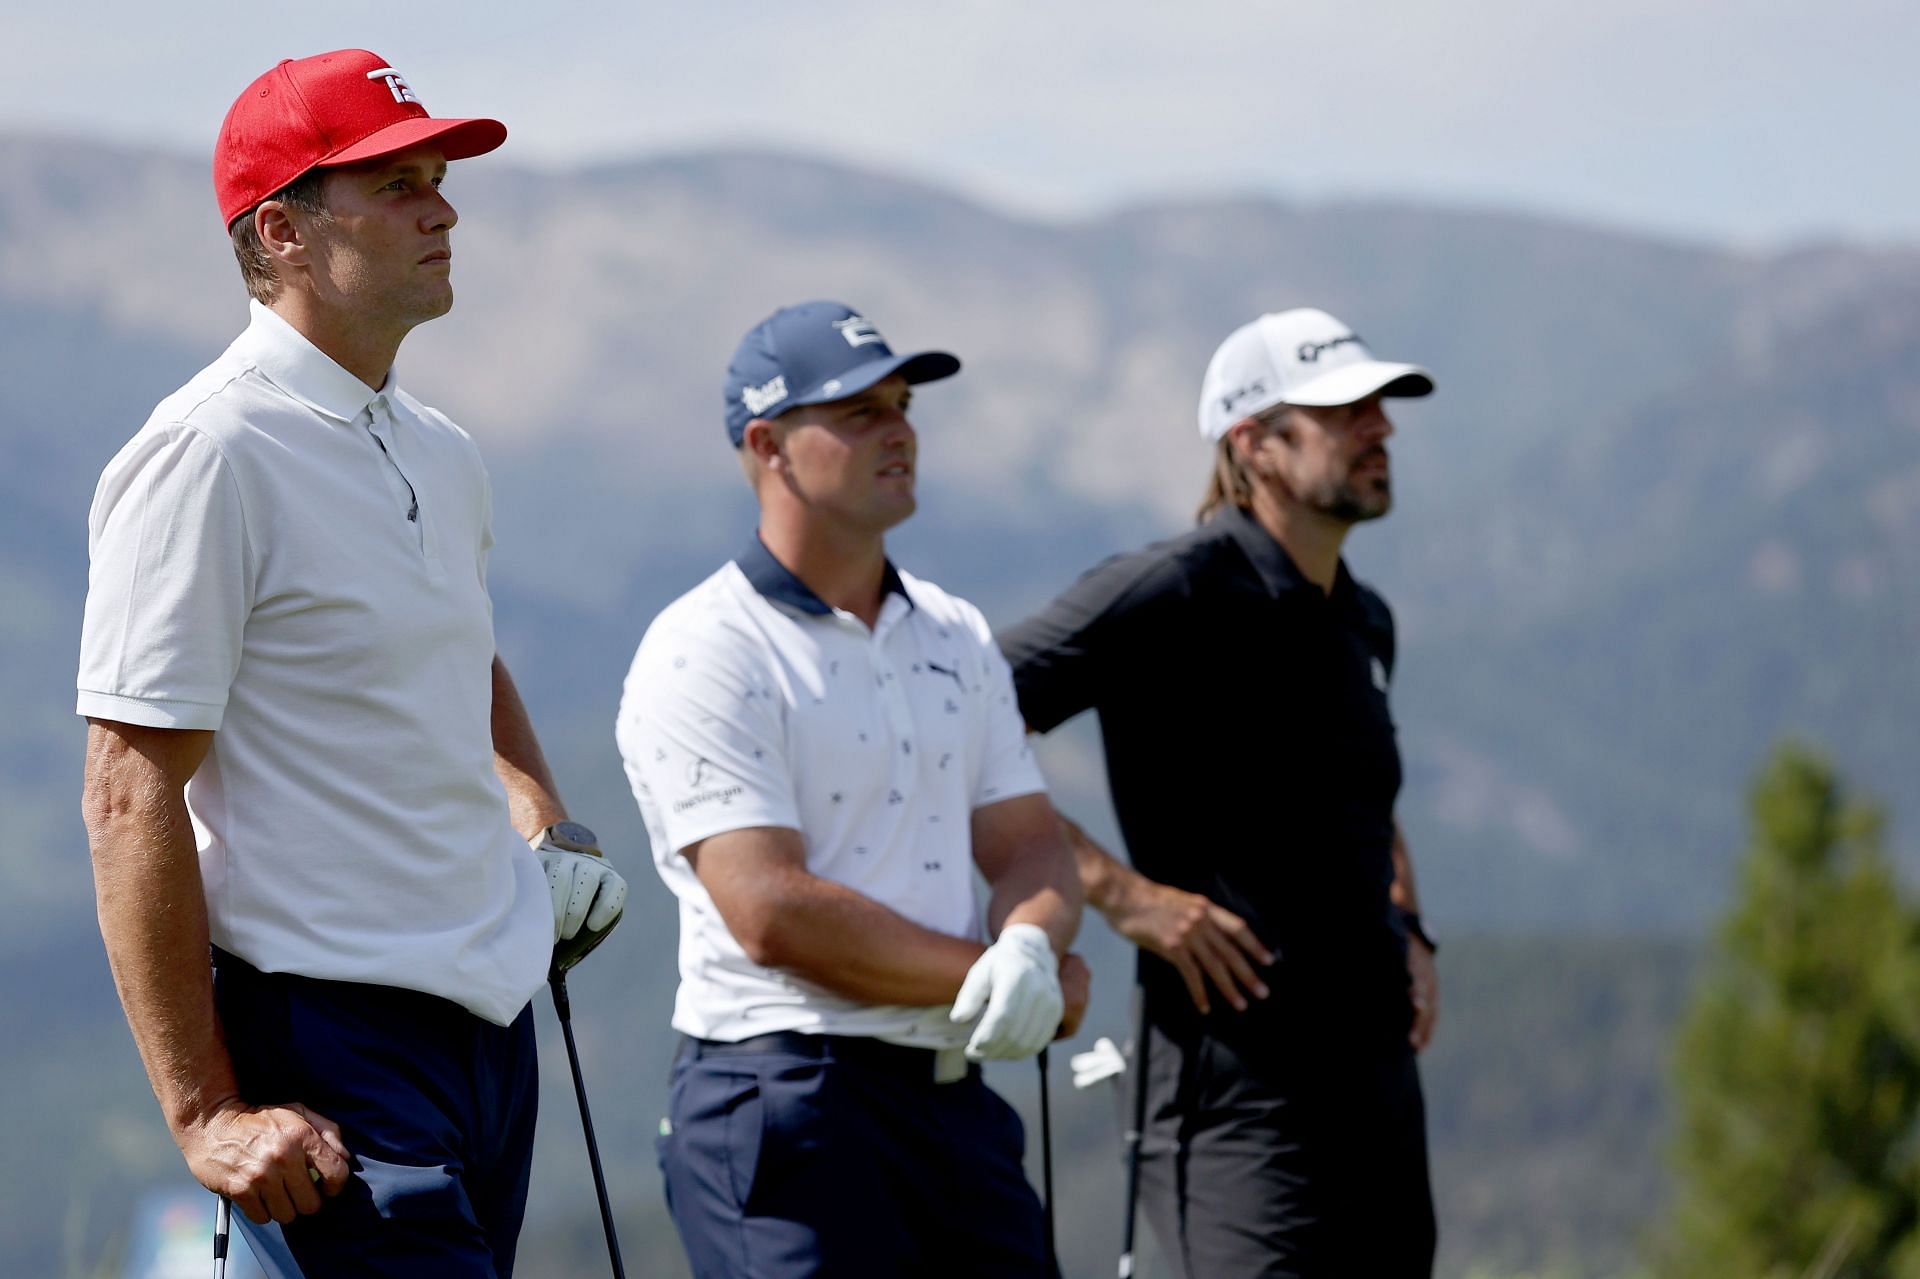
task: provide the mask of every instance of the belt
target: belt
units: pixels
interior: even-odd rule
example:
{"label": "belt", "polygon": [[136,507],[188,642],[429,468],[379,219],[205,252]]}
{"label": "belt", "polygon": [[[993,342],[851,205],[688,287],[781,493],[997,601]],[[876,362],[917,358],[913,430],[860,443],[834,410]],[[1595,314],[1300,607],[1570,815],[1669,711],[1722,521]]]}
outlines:
{"label": "belt", "polygon": [[785,1055],[850,1064],[912,1082],[947,1084],[978,1076],[979,1067],[968,1061],[962,1048],[936,1050],[899,1045],[864,1036],[840,1036],[783,1030],[729,1043],[686,1037],[681,1050],[694,1059],[728,1056]]}

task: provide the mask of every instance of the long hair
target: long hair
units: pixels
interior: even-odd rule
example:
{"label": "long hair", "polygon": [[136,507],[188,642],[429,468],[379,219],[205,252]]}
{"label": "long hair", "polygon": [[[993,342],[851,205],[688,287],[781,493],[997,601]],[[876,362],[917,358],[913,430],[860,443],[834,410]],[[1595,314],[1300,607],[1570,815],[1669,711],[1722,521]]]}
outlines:
{"label": "long hair", "polygon": [[1228,507],[1250,510],[1253,503],[1253,481],[1235,450],[1231,438],[1223,434],[1216,444],[1213,466],[1206,491],[1196,513],[1196,522],[1203,523]]}

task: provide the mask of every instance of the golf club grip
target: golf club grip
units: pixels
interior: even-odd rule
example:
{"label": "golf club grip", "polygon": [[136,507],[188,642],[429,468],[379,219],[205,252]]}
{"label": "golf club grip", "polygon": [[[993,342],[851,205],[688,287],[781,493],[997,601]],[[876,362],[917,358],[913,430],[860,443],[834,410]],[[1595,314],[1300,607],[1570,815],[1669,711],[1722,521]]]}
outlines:
{"label": "golf club grip", "polygon": [[571,1025],[570,1000],[566,994],[564,976],[556,975],[551,982],[556,1011],[561,1024],[593,1177],[614,1279],[626,1279],[619,1248],[597,1142],[592,1122],[577,1048]]}

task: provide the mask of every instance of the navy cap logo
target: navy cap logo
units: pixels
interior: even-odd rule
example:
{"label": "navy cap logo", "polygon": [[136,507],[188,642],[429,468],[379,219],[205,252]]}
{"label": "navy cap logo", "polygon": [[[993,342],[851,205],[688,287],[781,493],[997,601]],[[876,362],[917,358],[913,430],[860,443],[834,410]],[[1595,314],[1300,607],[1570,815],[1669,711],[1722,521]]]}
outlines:
{"label": "navy cap logo", "polygon": [[856,347],[870,343],[880,343],[885,346],[884,339],[870,321],[856,314],[834,322],[833,326],[845,340],[849,346]]}
{"label": "navy cap logo", "polygon": [[741,400],[748,411],[755,416],[762,415],[766,410],[787,397],[788,391],[783,373],[758,386],[745,386],[741,392]]}

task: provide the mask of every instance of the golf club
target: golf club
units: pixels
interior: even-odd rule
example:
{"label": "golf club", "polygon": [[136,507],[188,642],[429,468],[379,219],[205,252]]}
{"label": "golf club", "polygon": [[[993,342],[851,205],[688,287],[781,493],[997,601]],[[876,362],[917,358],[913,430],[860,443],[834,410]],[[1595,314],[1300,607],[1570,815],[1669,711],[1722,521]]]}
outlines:
{"label": "golf club", "polygon": [[1053,1196],[1052,1153],[1050,1107],[1049,1051],[1044,1047],[1038,1052],[1040,1125],[1041,1132],[1043,1206],[1046,1249],[1049,1258],[1058,1274],[1058,1261],[1055,1243],[1055,1220]]}
{"label": "golf club", "polygon": [[549,984],[567,1050],[601,1217],[615,1279],[626,1279],[583,1079],[578,1052],[571,1024],[570,1000],[566,988],[566,970],[584,956],[590,945],[567,957],[557,950],[549,975]]}
{"label": "golf club", "polygon": [[1133,1054],[1134,1090],[1131,1121],[1124,1138],[1127,1165],[1125,1209],[1123,1219],[1123,1237],[1117,1272],[1119,1279],[1130,1279],[1134,1272],[1135,1250],[1135,1232],[1139,1187],[1142,1137],[1145,1120],[1147,1087],[1148,1039],[1147,1011],[1144,985],[1139,985],[1134,992],[1135,1030]]}
{"label": "golf club", "polygon": [[213,1241],[214,1279],[225,1279],[227,1268],[226,1264],[230,1235],[231,1202],[225,1195],[218,1197]]}

